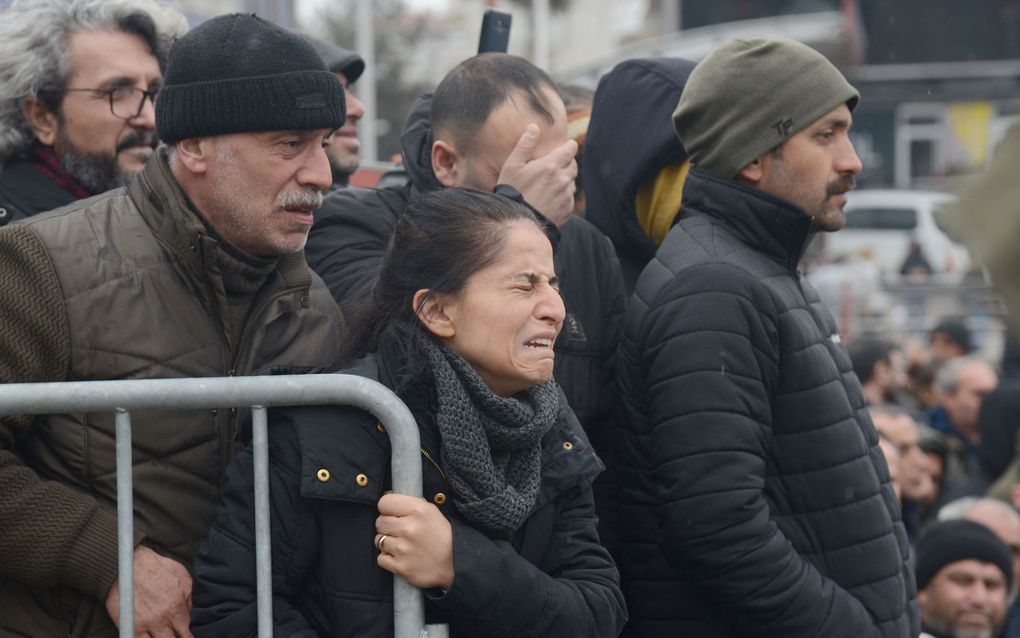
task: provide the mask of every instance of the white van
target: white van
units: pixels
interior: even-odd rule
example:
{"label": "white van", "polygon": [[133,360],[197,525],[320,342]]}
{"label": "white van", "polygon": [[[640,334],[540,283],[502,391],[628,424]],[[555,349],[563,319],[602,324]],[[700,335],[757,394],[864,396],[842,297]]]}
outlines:
{"label": "white van", "polygon": [[862,257],[876,262],[885,276],[897,277],[909,251],[911,242],[917,242],[934,273],[944,279],[954,280],[961,277],[970,269],[971,261],[965,247],[954,241],[947,235],[939,221],[946,206],[957,200],[953,195],[932,191],[876,190],[849,191],[845,208],[847,226],[839,232],[825,234],[823,252],[829,258],[835,260],[853,257]]}

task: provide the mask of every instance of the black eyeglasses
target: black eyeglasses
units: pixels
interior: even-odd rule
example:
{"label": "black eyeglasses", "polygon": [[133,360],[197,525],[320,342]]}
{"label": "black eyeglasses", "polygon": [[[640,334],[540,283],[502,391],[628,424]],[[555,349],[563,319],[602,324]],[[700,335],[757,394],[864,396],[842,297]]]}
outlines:
{"label": "black eyeglasses", "polygon": [[105,95],[109,103],[112,114],[121,119],[129,120],[138,117],[143,109],[146,98],[151,99],[153,106],[161,88],[146,90],[131,86],[119,86],[104,89],[88,88],[75,88],[65,89],[69,92],[77,91],[82,92],[91,92],[97,95]]}

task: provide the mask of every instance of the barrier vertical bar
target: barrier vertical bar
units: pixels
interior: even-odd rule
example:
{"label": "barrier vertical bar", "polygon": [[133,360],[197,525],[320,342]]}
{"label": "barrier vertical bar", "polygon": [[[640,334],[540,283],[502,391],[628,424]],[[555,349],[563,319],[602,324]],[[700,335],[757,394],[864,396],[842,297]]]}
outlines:
{"label": "barrier vertical bar", "polygon": [[120,600],[119,634],[121,638],[134,638],[134,579],[133,560],[134,546],[133,523],[133,473],[131,431],[131,417],[129,411],[117,408],[115,415],[115,435],[118,535],[118,581]]}
{"label": "barrier vertical bar", "polygon": [[268,438],[267,411],[264,406],[254,405],[252,409],[253,426],[252,437],[254,468],[256,557],[258,638],[271,638],[273,633],[272,600],[272,581],[269,483],[268,472]]}

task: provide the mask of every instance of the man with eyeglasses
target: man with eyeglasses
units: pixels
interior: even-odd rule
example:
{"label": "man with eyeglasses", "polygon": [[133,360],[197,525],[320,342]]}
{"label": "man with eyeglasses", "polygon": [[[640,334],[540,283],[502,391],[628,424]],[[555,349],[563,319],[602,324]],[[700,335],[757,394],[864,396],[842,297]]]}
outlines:
{"label": "man with eyeglasses", "polygon": [[[303,249],[313,216],[332,180],[324,144],[345,121],[342,86],[309,45],[285,29],[250,14],[233,14],[210,19],[173,43],[155,113],[161,144],[127,186],[0,228],[0,383],[241,376],[264,370],[303,371],[335,365],[342,335],[339,309],[323,282],[308,269]],[[103,638],[116,636],[121,592],[118,578],[114,414],[100,413],[0,418],[0,636],[64,636]],[[251,437],[243,411],[224,409],[139,412],[133,418],[135,636],[190,637],[191,565],[212,521],[226,466]],[[101,104],[105,110],[133,106],[115,92]]]}
{"label": "man with eyeglasses", "polygon": [[147,0],[30,0],[15,3],[0,11],[0,222],[0,226],[124,185],[129,177],[140,171],[156,145],[154,101],[162,84],[162,71],[169,43],[186,28],[182,14]]}

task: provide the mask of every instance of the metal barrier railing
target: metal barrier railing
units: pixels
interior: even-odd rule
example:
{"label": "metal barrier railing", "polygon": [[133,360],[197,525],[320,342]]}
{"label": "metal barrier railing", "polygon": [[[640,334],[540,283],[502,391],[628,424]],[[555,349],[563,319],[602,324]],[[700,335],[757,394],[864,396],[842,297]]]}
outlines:
{"label": "metal barrier railing", "polygon": [[[277,406],[322,405],[350,405],[366,410],[383,423],[391,441],[392,488],[396,492],[420,497],[422,493],[422,472],[419,430],[407,407],[392,391],[374,380],[351,375],[325,374],[317,375],[69,382],[0,385],[0,415],[50,414],[76,412],[115,412],[119,576],[120,588],[120,637],[131,638],[134,634],[133,517],[131,410],[177,410],[252,407],[254,464],[258,623],[258,638],[272,637],[272,597],[269,506],[267,408]],[[425,625],[423,595],[417,588],[394,576],[394,638],[446,638],[446,625]]]}

